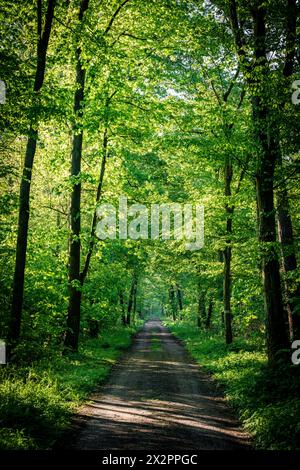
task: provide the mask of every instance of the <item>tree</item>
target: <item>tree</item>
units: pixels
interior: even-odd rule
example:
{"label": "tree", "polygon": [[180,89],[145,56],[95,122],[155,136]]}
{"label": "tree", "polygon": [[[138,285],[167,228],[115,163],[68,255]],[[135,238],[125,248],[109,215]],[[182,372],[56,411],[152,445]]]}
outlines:
{"label": "tree", "polygon": [[[73,134],[71,177],[75,179],[72,192],[70,216],[71,220],[71,229],[69,259],[69,288],[70,292],[69,301],[67,323],[67,329],[64,344],[66,348],[70,348],[77,352],[80,327],[80,310],[81,296],[80,273],[80,258],[81,246],[80,242],[81,228],[81,180],[80,182],[83,138],[83,130],[82,125],[85,82],[85,69],[82,62],[82,49],[79,38],[77,39],[76,58],[76,89],[74,97],[74,113],[76,121],[74,125]],[[89,5],[89,0],[82,0],[80,4],[78,19],[81,24]]]}
{"label": "tree", "polygon": [[[277,192],[277,210],[278,234],[281,248],[282,266],[284,273],[284,297],[289,326],[289,334],[292,341],[300,336],[300,316],[297,310],[297,306],[300,296],[300,283],[296,282],[296,287],[293,286],[288,276],[297,269],[297,261],[294,241],[293,226],[290,213],[289,198],[287,187],[286,178],[283,178],[279,185]],[[296,54],[297,21],[298,11],[296,0],[287,0],[286,19],[285,59],[283,67],[284,88],[283,93],[283,100],[280,96],[280,102],[282,109],[286,108],[287,101],[289,101],[290,90],[289,85],[293,74]],[[284,172],[280,142],[278,142],[278,158],[277,163],[280,173]],[[278,138],[280,135],[280,126],[278,126]]]}
{"label": "tree", "polygon": [[128,304],[126,321],[126,325],[130,326],[132,321],[132,315],[134,312],[136,301],[137,283],[138,281],[136,272],[134,272],[133,275],[129,296]]}
{"label": "tree", "polygon": [[17,238],[15,266],[13,286],[11,317],[10,327],[8,337],[9,344],[13,347],[19,339],[21,330],[22,312],[27,247],[29,218],[30,214],[30,195],[32,172],[38,137],[38,118],[37,111],[39,103],[40,94],[44,81],[46,66],[47,51],[54,17],[55,0],[48,0],[47,5],[47,9],[43,27],[42,0],[37,0],[37,60],[34,84],[33,89],[33,102],[31,111],[32,115],[30,123],[29,134],[27,142],[23,171],[20,188],[18,229]]}
{"label": "tree", "polygon": [[245,33],[242,28],[243,21],[239,15],[239,11],[235,0],[230,0],[226,5],[240,63],[247,79],[252,102],[254,133],[258,143],[257,154],[256,187],[259,228],[259,239],[261,246],[261,265],[264,289],[263,289],[267,328],[267,343],[268,355],[270,364],[275,364],[281,351],[288,349],[288,340],[285,327],[284,312],[280,276],[280,267],[276,247],[276,232],[274,198],[274,175],[277,158],[276,138],[272,124],[272,108],[268,85],[270,78],[270,66],[267,56],[266,31],[266,17],[268,13],[268,7],[262,2],[255,2],[250,6],[247,20],[252,22],[252,44],[253,60],[245,53]]}

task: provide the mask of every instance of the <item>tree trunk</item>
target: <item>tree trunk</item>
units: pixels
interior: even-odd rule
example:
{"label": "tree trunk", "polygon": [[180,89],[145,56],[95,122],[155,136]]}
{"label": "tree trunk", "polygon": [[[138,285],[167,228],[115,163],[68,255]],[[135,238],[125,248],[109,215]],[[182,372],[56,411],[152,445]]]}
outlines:
{"label": "tree trunk", "polygon": [[135,320],[137,307],[137,284],[135,287],[133,298],[133,302],[132,319],[132,323],[135,324]]}
{"label": "tree trunk", "polygon": [[[28,235],[28,228],[30,212],[30,195],[32,172],[38,136],[38,117],[35,115],[30,124],[30,127],[20,188],[20,198],[18,224],[15,266],[13,285],[11,316],[10,326],[8,336],[8,344],[12,347],[18,340],[20,336],[22,315],[26,259]],[[39,93],[43,85],[46,65],[47,51],[51,32],[56,0],[48,0],[47,10],[43,30],[42,25],[42,15],[41,0],[39,0],[37,12],[38,35],[37,56],[37,62],[33,92],[34,92],[33,101],[35,107],[38,103]]]}
{"label": "tree trunk", "polygon": [[206,329],[210,329],[211,325],[211,320],[212,316],[213,308],[214,303],[213,298],[210,298],[209,304],[207,312],[206,325]]}
{"label": "tree trunk", "polygon": [[89,268],[95,244],[95,234],[97,223],[97,206],[100,200],[102,193],[102,189],[104,177],[106,166],[108,147],[108,134],[109,112],[109,107],[111,100],[115,94],[114,92],[110,97],[107,98],[105,105],[105,118],[103,138],[102,149],[102,158],[99,177],[96,196],[95,205],[92,222],[90,234],[90,238],[88,251],[85,260],[83,269],[80,276],[81,284],[83,285],[85,280],[88,273]]}
{"label": "tree trunk", "polygon": [[275,247],[276,241],[276,231],[273,182],[277,155],[276,146],[276,139],[273,133],[268,99],[268,93],[266,85],[268,78],[268,65],[266,57],[266,43],[265,10],[261,8],[253,11],[255,48],[256,70],[256,76],[254,82],[255,89],[260,90],[258,95],[255,91],[252,101],[254,126],[257,139],[260,145],[258,167],[256,178],[256,186],[259,220],[259,240],[261,244],[261,261],[265,310],[266,314],[267,340],[268,359],[271,365],[276,363],[281,351],[288,348],[288,340],[285,327],[284,310],[281,290],[280,267]]}
{"label": "tree trunk", "polygon": [[180,287],[178,286],[180,285],[176,285],[177,297],[179,309],[181,312],[183,309],[183,305],[182,292]]}
{"label": "tree trunk", "polygon": [[[79,275],[80,285],[80,289],[82,289],[84,283],[89,270],[91,260],[95,244],[95,234],[97,222],[97,206],[101,198],[104,175],[106,166],[108,141],[108,110],[109,100],[106,103],[106,113],[107,117],[105,121],[105,125],[103,137],[102,159],[101,164],[95,204],[91,228],[89,245],[83,268]],[[70,298],[69,309],[75,312],[75,316],[79,316],[79,324],[74,327],[76,327],[77,343],[78,343],[80,324],[80,313],[82,296],[76,296],[76,292],[71,292]],[[81,187],[76,196],[80,198],[75,201],[75,207],[79,208],[78,213],[80,213],[80,199]],[[79,251],[79,264],[81,251],[80,242],[79,243],[79,249],[77,244],[75,248],[76,254],[76,259],[78,256],[78,249]],[[80,153],[82,150],[82,140],[83,136],[81,136],[81,142]],[[84,77],[83,79],[83,92],[84,90]],[[77,275],[77,267],[76,265],[76,277]],[[75,351],[78,346],[75,346]],[[79,227],[79,234],[80,232],[80,225]],[[81,160],[81,154],[80,156],[80,162]],[[69,346],[73,349],[73,346]]]}
{"label": "tree trunk", "polygon": [[[234,209],[231,205],[226,204],[226,212],[227,216],[226,227],[226,246],[224,252],[224,269],[223,292],[224,315],[225,335],[226,344],[231,344],[233,340],[232,329],[231,295],[231,267],[232,249],[231,245],[232,225],[232,217]],[[226,156],[225,167],[225,196],[229,198],[231,195],[231,185],[233,173],[231,160],[229,156]]]}
{"label": "tree trunk", "polygon": [[259,239],[262,244],[262,269],[264,293],[264,300],[266,315],[267,337],[268,356],[270,363],[276,362],[276,356],[280,350],[288,348],[288,343],[285,325],[283,303],[282,299],[279,266],[277,255],[274,245],[276,241],[275,226],[273,191],[270,187],[270,183],[266,179],[261,172],[257,179],[257,196],[259,207],[260,220],[259,233]]}
{"label": "tree trunk", "polygon": [[254,58],[251,63],[251,68],[246,58],[246,51],[238,17],[236,0],[230,0],[229,4],[230,10],[230,17],[238,55],[240,60],[241,68],[246,69],[248,83],[252,96],[253,121],[255,133],[255,141],[259,143],[258,158],[258,165],[256,177],[256,187],[259,229],[259,240],[261,247],[261,266],[263,281],[263,291],[266,319],[267,341],[268,360],[270,365],[276,364],[280,351],[288,347],[288,340],[285,327],[284,311],[281,290],[279,263],[275,247],[276,241],[276,232],[274,202],[274,192],[273,183],[276,158],[274,128],[271,118],[271,108],[268,84],[270,71],[267,59],[266,44],[266,27],[265,22],[266,10],[263,4],[253,7],[251,11],[253,20],[253,46]]}
{"label": "tree trunk", "polygon": [[[82,65],[81,54],[82,53],[81,46],[78,46],[76,50],[76,89],[74,99],[74,112],[76,121],[74,125],[71,172],[71,177],[78,180],[73,183],[73,187],[71,199],[71,230],[69,260],[69,301],[67,321],[67,329],[65,337],[64,347],[76,352],[78,348],[80,325],[81,290],[80,261],[81,244],[80,243],[81,219],[80,211],[81,209],[81,183],[80,179],[82,154],[83,134],[82,122],[85,79],[85,70]],[[82,22],[84,14],[88,7],[89,0],[82,0],[80,5],[79,18]]]}
{"label": "tree trunk", "polygon": [[100,329],[99,326],[99,321],[98,321],[94,319],[90,319],[88,322],[89,328],[89,336],[92,338],[97,338],[99,334]]}
{"label": "tree trunk", "polygon": [[127,318],[126,323],[129,327],[131,324],[131,315],[133,308],[134,304],[134,300],[137,284],[137,280],[136,273],[135,275],[134,273],[129,296],[129,298],[127,312]]}
{"label": "tree trunk", "polygon": [[[289,326],[289,333],[291,341],[300,337],[300,315],[294,311],[297,302],[300,297],[300,285],[298,281],[295,286],[291,285],[288,275],[297,269],[297,262],[294,243],[294,239],[292,222],[290,214],[288,193],[285,180],[283,180],[277,193],[277,211],[278,233],[279,239],[281,246],[282,264],[284,276],[284,289],[285,305]],[[286,79],[287,85],[281,105],[284,106],[290,98],[290,82],[294,69],[294,64],[296,53],[296,41],[297,33],[296,29],[297,23],[297,4],[296,0],[287,0],[286,47],[286,54],[283,74]],[[282,174],[282,157],[279,142],[278,144],[278,159],[277,163],[279,168],[280,174]]]}
{"label": "tree trunk", "polygon": [[200,282],[199,280],[198,287],[198,307],[197,326],[200,328],[205,327],[206,319],[206,315],[205,296],[205,292],[201,287]]}
{"label": "tree trunk", "polygon": [[101,166],[98,184],[97,191],[95,207],[92,222],[90,234],[90,238],[88,250],[85,260],[83,269],[80,274],[80,281],[81,285],[83,285],[89,270],[91,260],[95,244],[95,234],[97,223],[97,204],[99,203],[102,191],[103,180],[105,171],[107,155],[107,128],[104,137],[104,148]]}
{"label": "tree trunk", "polygon": [[169,298],[171,306],[172,312],[173,321],[176,321],[176,316],[177,318],[176,312],[177,314],[175,294],[174,286],[172,284],[169,290]]}
{"label": "tree trunk", "polygon": [[[232,195],[231,187],[233,176],[233,168],[231,154],[230,156],[226,151],[224,167],[224,195],[226,199],[225,209],[226,213],[226,246],[222,254],[221,259],[224,263],[222,298],[223,302],[222,323],[225,327],[225,338],[226,344],[231,344],[233,340],[232,329],[231,295],[231,271],[232,249],[231,243],[232,233],[232,219],[234,211],[234,206],[230,200]],[[213,85],[212,87],[219,105],[227,105],[228,101],[240,72],[240,66],[239,66],[234,76],[225,93],[223,93],[221,97]],[[231,132],[234,126],[234,122],[229,124],[225,119],[223,126],[225,136],[230,143]],[[237,107],[237,111],[239,110],[243,102],[245,94],[245,90],[242,90]],[[245,170],[243,167],[237,189],[238,193],[244,174]]]}
{"label": "tree trunk", "polygon": [[298,281],[294,288],[287,275],[297,269],[297,262],[294,244],[293,228],[289,208],[288,195],[285,184],[277,191],[277,210],[278,230],[279,240],[281,245],[282,263],[284,277],[285,299],[285,304],[289,326],[290,337],[291,341],[300,338],[300,315],[296,312],[294,312],[296,302],[300,297],[300,286]]}

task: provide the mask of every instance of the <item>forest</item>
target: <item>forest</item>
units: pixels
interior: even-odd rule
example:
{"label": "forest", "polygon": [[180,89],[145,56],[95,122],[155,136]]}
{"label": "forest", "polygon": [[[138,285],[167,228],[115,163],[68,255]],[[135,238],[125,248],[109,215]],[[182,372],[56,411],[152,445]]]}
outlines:
{"label": "forest", "polygon": [[184,345],[188,355],[215,381],[256,450],[300,450],[300,217],[300,1],[289,0],[0,0],[1,39],[0,44],[0,212],[0,450],[52,449],[69,428],[74,415],[99,384],[107,383],[113,366],[124,356],[146,324],[153,323],[157,336],[151,343],[151,357],[159,353],[166,330]]}

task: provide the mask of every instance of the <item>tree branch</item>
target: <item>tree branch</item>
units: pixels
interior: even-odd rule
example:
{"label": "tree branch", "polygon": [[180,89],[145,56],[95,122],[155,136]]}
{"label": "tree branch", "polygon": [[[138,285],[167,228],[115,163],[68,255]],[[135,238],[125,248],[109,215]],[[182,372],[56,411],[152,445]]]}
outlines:
{"label": "tree branch", "polygon": [[223,96],[223,100],[225,103],[227,102],[236,81],[240,72],[240,69],[238,65],[238,67],[234,77],[231,82],[229,86],[227,91],[225,92]]}
{"label": "tree branch", "polygon": [[130,0],[124,0],[119,6],[114,13],[111,18],[103,34],[103,36],[107,35],[111,28],[116,18],[121,10]]}

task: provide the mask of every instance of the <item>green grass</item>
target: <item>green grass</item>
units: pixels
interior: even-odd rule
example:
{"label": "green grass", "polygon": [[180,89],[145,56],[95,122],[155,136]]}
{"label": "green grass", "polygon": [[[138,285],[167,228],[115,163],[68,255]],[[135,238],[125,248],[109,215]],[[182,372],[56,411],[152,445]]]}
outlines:
{"label": "green grass", "polygon": [[216,380],[227,399],[235,409],[245,428],[253,438],[253,443],[256,448],[274,450],[289,450],[300,449],[300,379],[299,369],[295,366],[286,366],[275,372],[267,368],[267,362],[262,338],[257,337],[250,340],[236,339],[232,345],[226,347],[222,336],[208,332],[202,332],[190,324],[165,322],[174,334],[185,343],[187,349],[192,357]]}
{"label": "green grass", "polygon": [[122,351],[129,347],[134,329],[117,328],[103,334],[103,339],[86,340],[80,347],[80,352],[67,357],[57,357],[37,362],[29,366],[18,367],[14,366],[0,367],[0,449],[12,450],[17,449],[49,449],[68,427],[70,423],[72,415],[78,407],[98,385],[104,382],[108,375],[112,365],[117,361]]}
{"label": "green grass", "polygon": [[152,338],[151,341],[151,350],[154,351],[161,351],[162,349],[162,347],[160,339],[156,338]]}

